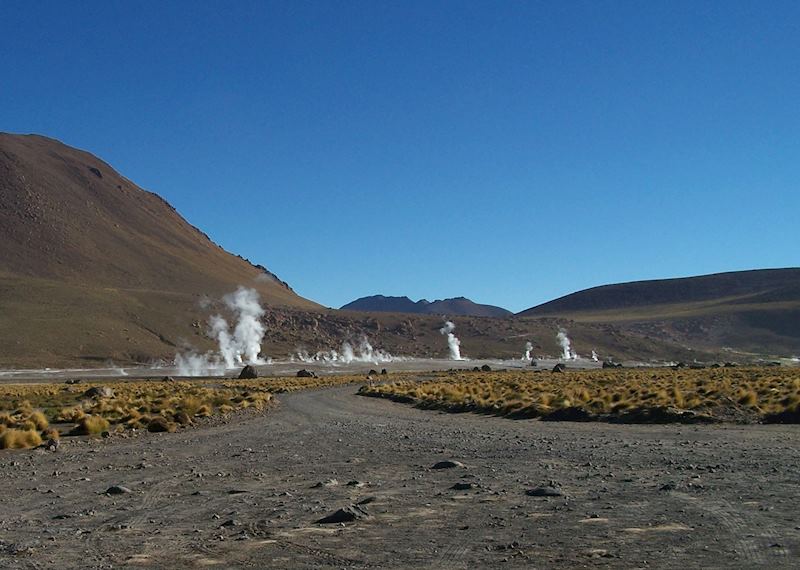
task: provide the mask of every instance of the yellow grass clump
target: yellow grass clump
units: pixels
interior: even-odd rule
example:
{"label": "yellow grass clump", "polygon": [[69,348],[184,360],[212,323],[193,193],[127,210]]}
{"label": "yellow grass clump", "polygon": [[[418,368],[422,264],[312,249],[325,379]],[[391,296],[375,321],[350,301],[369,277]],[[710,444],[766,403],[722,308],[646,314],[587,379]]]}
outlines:
{"label": "yellow grass clump", "polygon": [[40,434],[35,430],[6,429],[0,433],[0,449],[23,449],[37,447],[42,444],[42,439]]}
{"label": "yellow grass clump", "polygon": [[424,407],[456,412],[473,411],[507,416],[552,419],[643,421],[712,421],[716,420],[800,422],[800,368],[718,368],[694,370],[675,370],[668,368],[640,368],[572,371],[560,373],[522,371],[441,373],[433,379],[400,381],[387,384],[363,387],[359,393],[369,396],[383,397]]}

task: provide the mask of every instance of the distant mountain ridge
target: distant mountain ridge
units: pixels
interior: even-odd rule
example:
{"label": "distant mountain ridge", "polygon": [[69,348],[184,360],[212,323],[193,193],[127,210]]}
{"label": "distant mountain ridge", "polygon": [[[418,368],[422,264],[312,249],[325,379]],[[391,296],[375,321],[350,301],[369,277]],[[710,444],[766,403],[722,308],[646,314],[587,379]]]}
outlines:
{"label": "distant mountain ridge", "polygon": [[576,292],[520,312],[517,317],[554,317],[589,323],[611,323],[628,331],[689,346],[727,348],[748,352],[796,355],[800,353],[800,268],[784,268],[730,272],[682,278],[642,281],[600,286]]}
{"label": "distant mountain ridge", "polygon": [[459,297],[448,299],[438,300],[431,302],[425,299],[415,302],[405,296],[391,296],[376,295],[360,298],[341,307],[341,310],[369,312],[385,312],[400,313],[467,316],[500,317],[510,316],[512,312],[497,306],[476,303],[464,297]]}

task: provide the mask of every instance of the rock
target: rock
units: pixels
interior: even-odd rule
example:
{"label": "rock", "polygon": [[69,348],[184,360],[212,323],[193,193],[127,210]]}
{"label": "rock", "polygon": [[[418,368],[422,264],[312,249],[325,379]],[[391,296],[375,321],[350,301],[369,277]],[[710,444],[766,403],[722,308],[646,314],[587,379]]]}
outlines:
{"label": "rock", "polygon": [[67,379],[64,384],[73,385],[81,383],[81,379]]}
{"label": "rock", "polygon": [[553,367],[552,372],[557,373],[561,373],[565,372],[566,368],[566,365],[562,363],[558,363]]}
{"label": "rock", "polygon": [[115,485],[108,488],[105,492],[106,494],[111,495],[131,494],[134,491],[124,486],[119,485]]}
{"label": "rock", "polygon": [[382,375],[388,375],[388,373],[387,369],[383,368],[380,373]]}
{"label": "rock", "polygon": [[103,178],[102,174],[100,170],[94,167],[88,167],[88,170],[98,178],[102,179]]}
{"label": "rock", "polygon": [[481,371],[480,370],[480,368],[476,366],[472,368],[472,371],[477,372]]}
{"label": "rock", "polygon": [[353,487],[358,488],[365,487],[366,483],[356,480],[352,480],[345,484],[349,487]]}
{"label": "rock", "polygon": [[679,362],[671,367],[673,368],[671,369],[681,369],[686,367],[686,364],[683,362]]}
{"label": "rock", "polygon": [[258,370],[254,366],[250,365],[246,365],[241,371],[238,377],[240,379],[254,379],[258,378]]}
{"label": "rock", "polygon": [[149,422],[147,426],[148,431],[156,433],[161,432],[174,432],[176,429],[176,425],[165,418],[161,416],[154,416]]}
{"label": "rock", "polygon": [[104,386],[99,386],[97,387],[93,387],[88,390],[84,392],[83,396],[89,398],[95,398],[99,399],[106,398],[115,398],[115,393],[111,388]]}
{"label": "rock", "polygon": [[676,489],[678,485],[674,482],[670,481],[659,488],[660,491],[671,491]]}
{"label": "rock", "polygon": [[527,490],[525,494],[529,496],[542,497],[558,497],[563,496],[563,493],[559,487],[551,485],[546,485]]}
{"label": "rock", "polygon": [[54,438],[50,438],[45,445],[45,448],[50,451],[54,452],[58,451],[58,450],[60,446],[60,440]]}
{"label": "rock", "polygon": [[319,483],[314,484],[312,488],[316,488],[331,487],[338,486],[339,484],[338,480],[333,478],[325,481],[317,482]]}
{"label": "rock", "polygon": [[330,515],[316,521],[319,524],[331,524],[353,522],[357,520],[361,520],[371,518],[371,516],[363,506],[357,504],[345,507],[336,511]]}
{"label": "rock", "polygon": [[170,383],[175,382],[175,381],[174,377],[170,376],[164,376],[162,379],[163,382],[167,382]]}
{"label": "rock", "polygon": [[477,488],[478,486],[477,484],[468,482],[457,482],[453,486],[449,487],[453,490],[458,490],[460,491],[465,490],[469,490]]}
{"label": "rock", "polygon": [[296,376],[299,378],[313,378],[317,377],[316,374],[305,369],[301,369],[301,370],[297,372]]}
{"label": "rock", "polygon": [[492,370],[490,366],[486,364],[485,363],[482,367],[481,365],[481,371],[485,372],[489,372]]}
{"label": "rock", "polygon": [[557,409],[541,418],[542,421],[564,421],[583,422],[595,420],[595,416],[583,408],[572,406],[568,407]]}
{"label": "rock", "polygon": [[532,367],[538,367],[538,362],[534,359],[532,359],[530,365]]}
{"label": "rock", "polygon": [[374,376],[378,375],[378,372],[376,370],[372,369],[370,369],[368,373],[368,376]]}
{"label": "rock", "polygon": [[608,361],[604,361],[602,364],[602,368],[604,369],[609,368],[623,368],[622,364],[613,362],[614,361],[609,360]]}
{"label": "rock", "polygon": [[435,463],[430,469],[442,469],[459,468],[463,468],[466,466],[462,463],[457,461],[451,460],[445,460]]}

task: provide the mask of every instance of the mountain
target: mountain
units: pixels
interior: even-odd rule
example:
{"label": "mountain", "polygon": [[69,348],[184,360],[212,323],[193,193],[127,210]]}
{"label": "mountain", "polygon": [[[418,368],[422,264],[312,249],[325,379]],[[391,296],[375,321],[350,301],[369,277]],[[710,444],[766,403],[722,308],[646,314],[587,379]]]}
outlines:
{"label": "mountain", "polygon": [[[97,157],[43,136],[0,133],[0,358],[0,364],[35,365],[40,362],[117,360],[134,361],[174,355],[175,347],[185,343],[208,345],[196,326],[207,314],[202,306],[243,285],[257,289],[264,304],[303,309],[318,309],[319,305],[300,296],[268,270],[222,249],[186,220],[162,198],[135,185]],[[236,223],[249,224],[246,213]]]}
{"label": "mountain", "polygon": [[788,268],[731,272],[683,278],[643,281],[600,286],[570,294],[519,313],[520,317],[558,317],[586,323],[611,323],[627,331],[673,342],[707,348],[728,348],[736,351],[775,355],[800,354],[800,268]]}
{"label": "mountain", "polygon": [[424,299],[415,302],[407,297],[389,297],[381,295],[376,295],[358,299],[341,307],[341,310],[369,312],[384,312],[441,315],[481,316],[488,317],[503,317],[511,315],[511,312],[500,307],[475,303],[464,297],[440,300],[430,302]]}

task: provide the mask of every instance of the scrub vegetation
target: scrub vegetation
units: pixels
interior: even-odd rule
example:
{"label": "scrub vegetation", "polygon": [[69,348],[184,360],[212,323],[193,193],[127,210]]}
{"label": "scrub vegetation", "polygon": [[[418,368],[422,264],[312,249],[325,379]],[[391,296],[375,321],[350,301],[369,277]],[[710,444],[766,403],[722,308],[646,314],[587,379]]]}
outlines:
{"label": "scrub vegetation", "polygon": [[423,407],[454,412],[474,412],[521,418],[540,418],[544,420],[659,422],[679,421],[690,422],[716,421],[797,423],[800,419],[800,368],[719,368],[703,369],[640,368],[567,371],[562,373],[521,371],[497,372],[458,372],[444,373],[435,378],[418,381],[408,380],[364,387],[359,391],[362,395],[387,398]]}
{"label": "scrub vegetation", "polygon": [[36,447],[49,440],[67,436],[104,436],[134,430],[146,430],[152,432],[172,432],[210,417],[227,416],[243,410],[263,411],[273,403],[273,394],[363,381],[363,376],[329,376],[318,378],[267,378],[251,380],[232,380],[208,379],[185,381],[146,380],[104,383],[0,385],[0,449],[18,449]]}

